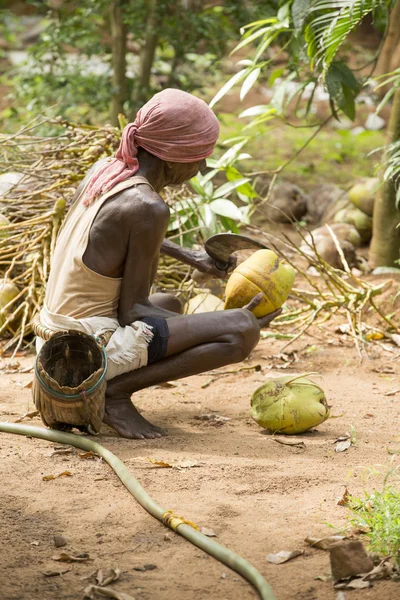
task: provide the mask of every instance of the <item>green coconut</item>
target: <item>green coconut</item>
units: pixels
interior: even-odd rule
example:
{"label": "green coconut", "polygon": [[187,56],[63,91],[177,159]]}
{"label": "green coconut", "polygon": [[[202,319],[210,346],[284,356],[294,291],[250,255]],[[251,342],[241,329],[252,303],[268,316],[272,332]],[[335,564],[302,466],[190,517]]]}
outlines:
{"label": "green coconut", "polygon": [[0,327],[3,326],[8,316],[8,312],[12,312],[12,307],[7,313],[3,312],[4,307],[5,307],[18,295],[20,291],[18,287],[12,282],[4,279],[0,279]]}
{"label": "green coconut", "polygon": [[0,213],[0,239],[6,239],[9,235],[9,233],[7,229],[3,229],[3,227],[10,225],[10,222],[8,218],[4,215]]}
{"label": "green coconut", "polygon": [[372,217],[376,193],[379,186],[379,178],[365,178],[353,186],[348,193],[348,196],[353,205],[359,209],[368,216]]}
{"label": "green coconut", "polygon": [[355,207],[351,207],[343,209],[336,213],[334,220],[335,223],[347,223],[354,226],[357,230],[360,236],[363,243],[367,243],[371,239],[372,233],[372,218],[357,208]]}
{"label": "green coconut", "polygon": [[328,419],[330,413],[323,389],[305,376],[297,376],[287,375],[270,380],[256,390],[251,398],[251,416],[259,425],[271,431],[289,435],[303,433],[319,425]]}

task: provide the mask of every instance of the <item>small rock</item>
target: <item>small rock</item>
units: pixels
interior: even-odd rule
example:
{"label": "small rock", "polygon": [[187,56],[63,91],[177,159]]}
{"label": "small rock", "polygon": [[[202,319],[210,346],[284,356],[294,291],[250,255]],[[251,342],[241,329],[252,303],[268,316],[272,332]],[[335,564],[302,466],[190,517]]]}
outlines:
{"label": "small rock", "polygon": [[374,566],[367,554],[362,543],[357,540],[347,540],[337,542],[331,545],[329,549],[332,574],[336,581],[345,578],[367,573],[372,570]]}
{"label": "small rock", "polygon": [[365,128],[368,130],[372,131],[376,131],[381,129],[385,127],[385,120],[373,113],[370,113],[367,118],[367,119],[365,123]]}
{"label": "small rock", "polygon": [[67,545],[68,543],[67,539],[61,535],[54,535],[53,537],[53,541],[56,548],[62,547]]}
{"label": "small rock", "polygon": [[172,541],[172,538],[170,534],[166,533],[164,536],[164,541]]}

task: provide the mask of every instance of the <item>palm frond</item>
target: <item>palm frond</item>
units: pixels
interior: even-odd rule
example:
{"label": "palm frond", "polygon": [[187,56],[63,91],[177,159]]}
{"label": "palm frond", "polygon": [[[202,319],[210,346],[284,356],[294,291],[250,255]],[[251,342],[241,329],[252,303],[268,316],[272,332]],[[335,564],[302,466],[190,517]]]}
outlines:
{"label": "palm frond", "polygon": [[317,0],[308,8],[307,23],[305,30],[305,37],[308,47],[308,54],[314,65],[319,66],[322,72],[326,74],[340,47],[350,33],[368,13],[374,12],[377,7],[383,3],[378,0]]}

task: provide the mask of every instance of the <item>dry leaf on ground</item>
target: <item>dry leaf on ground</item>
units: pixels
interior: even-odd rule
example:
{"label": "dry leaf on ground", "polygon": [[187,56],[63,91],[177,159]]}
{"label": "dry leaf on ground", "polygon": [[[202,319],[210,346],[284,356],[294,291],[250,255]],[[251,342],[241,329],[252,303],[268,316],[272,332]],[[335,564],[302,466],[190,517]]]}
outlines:
{"label": "dry leaf on ground", "polygon": [[295,447],[304,449],[306,448],[306,444],[303,441],[295,442],[286,441],[275,438],[272,438],[272,440],[278,443],[283,445]]}
{"label": "dry leaf on ground", "polygon": [[100,568],[97,572],[96,577],[97,584],[100,586],[106,586],[118,579],[121,573],[120,569],[116,568],[117,569],[109,568],[104,570]]}
{"label": "dry leaf on ground", "polygon": [[[19,423],[23,421],[25,418],[29,418],[31,419],[39,415],[39,411],[38,410],[35,410],[27,412],[14,421],[15,423]],[[28,386],[23,386],[26,387]]]}
{"label": "dry leaf on ground", "polygon": [[[349,500],[349,499],[351,495],[347,487],[346,487],[342,497],[337,503],[337,505],[342,506],[348,506]],[[344,539],[343,537],[342,539]]]}
{"label": "dry leaf on ground", "polygon": [[42,477],[43,481],[48,481],[53,480],[57,478],[63,477],[67,477],[72,476],[72,473],[69,471],[64,471],[56,475],[46,475]]}
{"label": "dry leaf on ground", "polygon": [[350,436],[345,435],[347,436],[342,436],[336,439],[334,443],[335,443],[335,452],[343,452],[349,449],[352,444]]}
{"label": "dry leaf on ground", "polygon": [[57,570],[50,570],[42,572],[42,573],[45,577],[49,577],[60,576],[66,573],[71,571],[71,568],[67,568],[61,569],[61,568]]}
{"label": "dry leaf on ground", "polygon": [[400,455],[400,450],[393,449],[389,448],[387,448],[387,452],[392,455]]}
{"label": "dry leaf on ground", "polygon": [[398,388],[396,389],[395,389],[388,391],[384,393],[384,396],[392,396],[398,394],[400,391],[400,389]]}
{"label": "dry leaf on ground", "polygon": [[222,423],[226,422],[231,420],[231,418],[212,413],[205,413],[207,414],[203,414],[193,417],[197,420],[204,421],[208,421]]}
{"label": "dry leaf on ground", "polygon": [[304,554],[304,551],[295,550],[293,551],[281,551],[275,554],[269,554],[266,559],[269,563],[276,564],[281,564],[286,562],[296,557]]}
{"label": "dry leaf on ground", "polygon": [[217,534],[211,529],[206,527],[202,527],[199,532],[208,537],[217,537]]}
{"label": "dry leaf on ground", "polygon": [[400,335],[398,334],[392,334],[391,337],[392,341],[398,346],[400,346]]}
{"label": "dry leaf on ground", "polygon": [[84,597],[83,595],[84,600],[93,600],[96,598],[96,594],[104,597],[112,598],[116,600],[135,600],[135,598],[127,593],[116,591],[106,587],[102,587],[94,585],[91,585],[84,589]]}
{"label": "dry leaf on ground", "polygon": [[63,562],[84,562],[88,561],[93,560],[89,555],[88,553],[71,554],[63,552],[60,552],[62,553],[52,556],[52,560]]}
{"label": "dry leaf on ground", "polygon": [[153,459],[146,456],[145,460],[159,467],[163,468],[167,468],[184,469],[203,466],[203,463],[199,463],[195,461],[187,460],[178,461],[169,463],[165,461],[161,460]]}
{"label": "dry leaf on ground", "polygon": [[73,448],[57,448],[59,449],[55,449],[49,454],[46,456],[52,457],[56,455],[70,455],[74,453],[74,452]]}
{"label": "dry leaf on ground", "polygon": [[88,451],[86,452],[82,452],[78,453],[79,458],[82,459],[94,459],[99,457],[100,456],[96,453],[92,451]]}
{"label": "dry leaf on ground", "polygon": [[134,567],[133,566],[133,570],[141,572],[144,572],[153,570],[157,569],[157,565],[150,563],[146,563],[146,564]]}
{"label": "dry leaf on ground", "polygon": [[147,457],[146,456],[145,460],[159,467],[166,468],[172,468],[172,464],[166,462],[161,460],[154,459]]}
{"label": "dry leaf on ground", "polygon": [[369,588],[371,584],[367,581],[365,581],[361,578],[357,578],[349,582],[342,582],[335,585],[335,589],[342,589],[357,590]]}
{"label": "dry leaf on ground", "polygon": [[391,577],[394,573],[398,573],[399,569],[396,566],[390,559],[385,558],[376,566],[372,570],[362,577],[363,580],[368,581],[372,581],[381,579],[385,579]]}
{"label": "dry leaf on ground", "polygon": [[304,541],[312,547],[318,548],[324,550],[328,550],[333,543],[346,539],[345,536],[339,536],[333,535],[335,536],[330,536],[322,538],[307,537]]}

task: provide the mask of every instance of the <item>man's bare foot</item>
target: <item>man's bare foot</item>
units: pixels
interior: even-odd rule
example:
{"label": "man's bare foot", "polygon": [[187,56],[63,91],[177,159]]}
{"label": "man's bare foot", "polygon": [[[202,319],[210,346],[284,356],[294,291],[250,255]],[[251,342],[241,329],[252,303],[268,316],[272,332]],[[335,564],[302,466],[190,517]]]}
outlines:
{"label": "man's bare foot", "polygon": [[118,432],[120,436],[131,439],[151,439],[158,438],[166,434],[166,432],[152,424],[143,417],[132,403],[129,396],[117,397],[106,396],[104,422]]}

